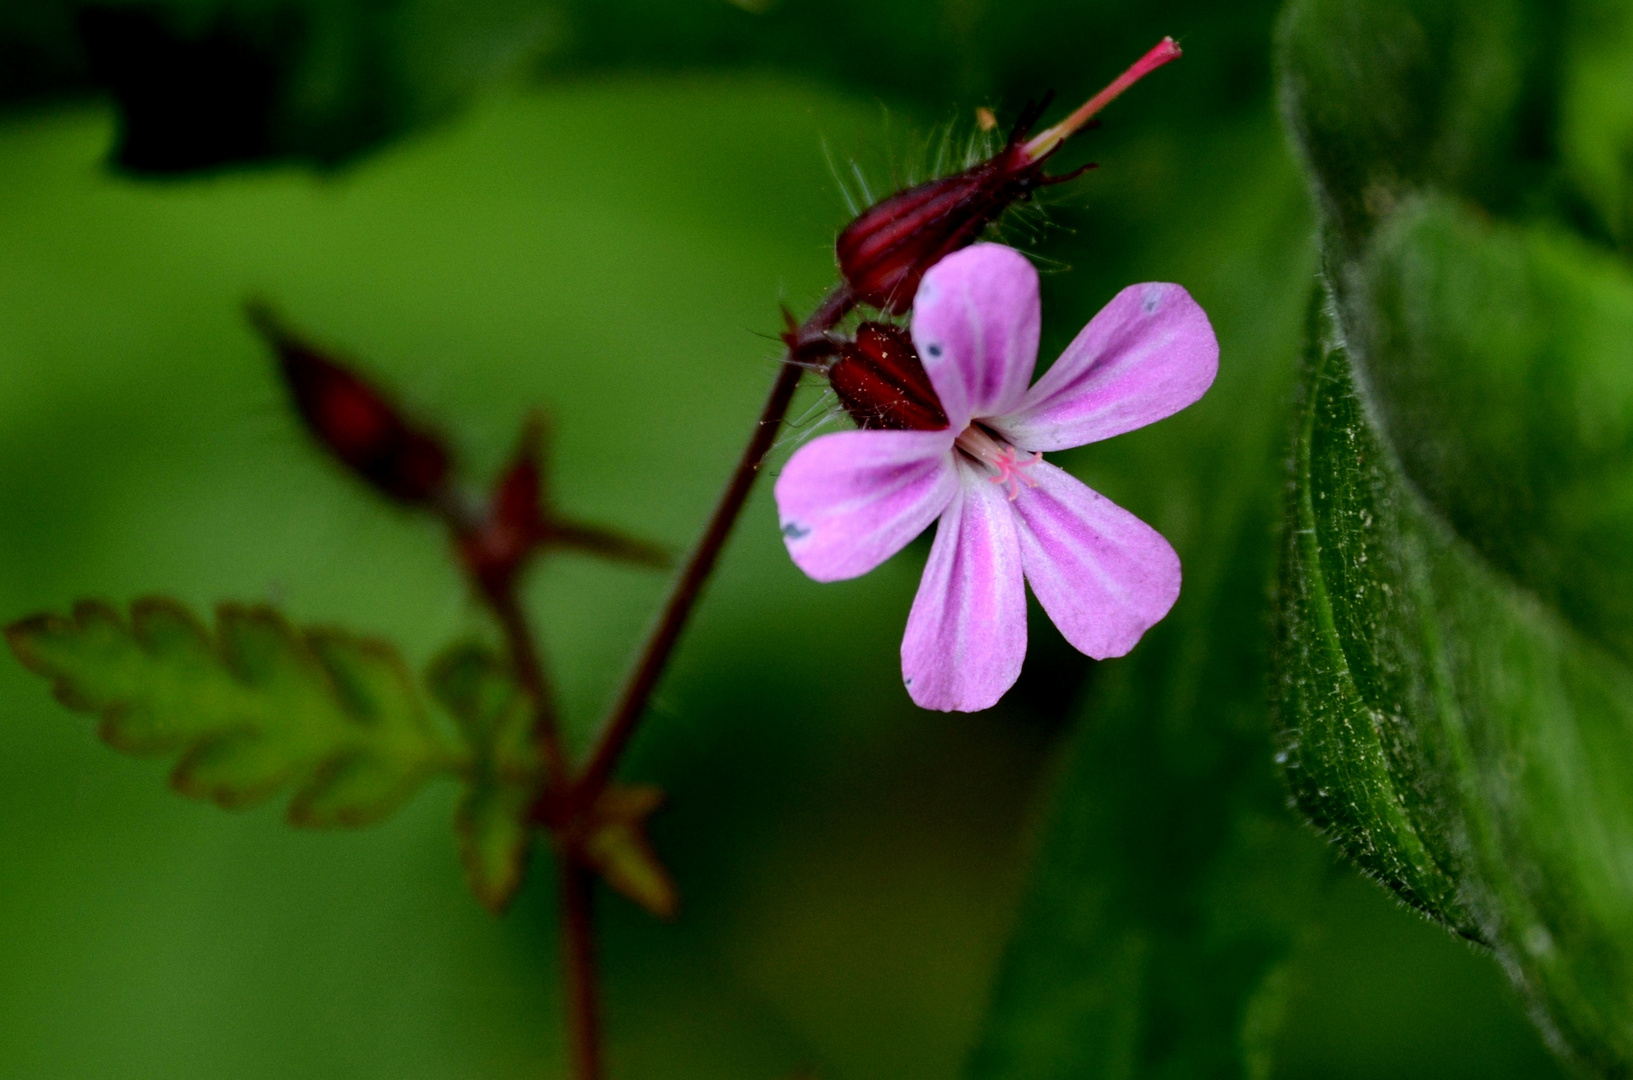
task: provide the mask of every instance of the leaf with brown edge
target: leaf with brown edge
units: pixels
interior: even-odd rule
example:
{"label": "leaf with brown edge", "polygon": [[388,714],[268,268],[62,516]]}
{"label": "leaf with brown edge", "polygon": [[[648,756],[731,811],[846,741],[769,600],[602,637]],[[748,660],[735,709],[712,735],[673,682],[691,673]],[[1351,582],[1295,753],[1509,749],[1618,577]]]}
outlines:
{"label": "leaf with brown edge", "polygon": [[293,824],[309,827],[361,826],[380,820],[400,806],[431,776],[464,770],[468,752],[449,743],[429,722],[406,668],[392,645],[333,629],[297,629],[269,606],[220,605],[214,632],[173,599],[149,598],[133,603],[128,621],[106,603],[80,602],[69,617],[42,613],[7,627],[6,640],[25,667],[52,681],[54,695],[69,708],[99,717],[99,736],[117,750],[136,755],[180,755],[170,781],[179,792],[229,808],[251,807],[293,787],[288,816]]}
{"label": "leaf with brown edge", "polygon": [[463,864],[471,892],[493,913],[502,913],[522,883],[534,839],[533,809],[544,782],[544,767],[532,734],[532,711],[507,662],[483,645],[463,642],[445,649],[430,665],[426,681],[433,697],[454,717],[474,752],[474,760],[456,818]]}
{"label": "leaf with brown edge", "polygon": [[645,821],[664,801],[663,790],[651,785],[614,785],[605,790],[590,813],[590,825],[580,846],[585,858],[610,887],[657,917],[665,919],[673,918],[678,908],[678,893],[668,872],[652,849],[646,833]]}

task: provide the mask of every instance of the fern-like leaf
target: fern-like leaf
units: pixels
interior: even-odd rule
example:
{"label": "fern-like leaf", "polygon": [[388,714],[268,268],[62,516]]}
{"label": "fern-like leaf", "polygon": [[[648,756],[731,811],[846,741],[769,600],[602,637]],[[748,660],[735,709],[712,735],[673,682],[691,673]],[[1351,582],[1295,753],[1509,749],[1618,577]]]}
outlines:
{"label": "fern-like leaf", "polygon": [[81,602],[67,619],[50,613],[25,619],[6,628],[8,644],[27,668],[53,681],[55,696],[70,708],[100,717],[100,736],[117,750],[136,755],[180,754],[170,782],[181,793],[229,808],[251,807],[288,788],[295,791],[287,813],[292,824],[310,827],[358,826],[378,821],[399,807],[432,775],[470,771],[471,753],[446,739],[429,721],[407,669],[391,644],[330,629],[296,629],[273,608],[226,604],[218,609],[214,634],[183,606],[166,598],[137,600],[127,621],[105,603]]}
{"label": "fern-like leaf", "polygon": [[469,887],[480,901],[496,914],[504,909],[522,883],[536,830],[532,814],[544,781],[543,764],[532,733],[533,713],[526,695],[516,683],[508,664],[485,646],[463,642],[445,649],[431,664],[426,681],[434,698],[455,718],[474,751],[475,763],[457,813],[457,828]]}

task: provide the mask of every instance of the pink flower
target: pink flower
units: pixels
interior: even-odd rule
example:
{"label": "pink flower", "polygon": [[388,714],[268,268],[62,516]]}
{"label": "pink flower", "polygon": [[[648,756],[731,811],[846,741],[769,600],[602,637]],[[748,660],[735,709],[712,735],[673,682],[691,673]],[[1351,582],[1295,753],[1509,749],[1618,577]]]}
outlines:
{"label": "pink flower", "polygon": [[1097,660],[1124,655],[1170,610],[1180,591],[1181,567],[1173,548],[1152,528],[1041,457],[1043,453],[1084,445],[1153,423],[1197,401],[1214,381],[1219,348],[1207,316],[1180,285],[1153,283],[1128,286],[1094,317],[1041,379],[1031,386],[1041,323],[1037,272],[1018,251],[996,244],[977,244],[947,256],[925,274],[914,301],[911,335],[949,425],[936,430],[856,430],[822,436],[795,453],[774,487],[783,535],[792,560],[813,579],[826,582],[856,577],[878,566],[939,518],[937,532],[901,644],[904,682],[914,702],[927,709],[974,711],[992,706],[1020,674],[1026,647],[1025,581],[1071,645]]}

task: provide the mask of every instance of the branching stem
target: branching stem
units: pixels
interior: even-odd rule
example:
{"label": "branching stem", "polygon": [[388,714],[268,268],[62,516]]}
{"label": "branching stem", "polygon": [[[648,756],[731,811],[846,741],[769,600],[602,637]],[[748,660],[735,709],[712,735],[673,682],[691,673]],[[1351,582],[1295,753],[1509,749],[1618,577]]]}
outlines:
{"label": "branching stem", "polygon": [[[575,775],[565,751],[543,657],[512,583],[497,591],[476,586],[500,625],[520,684],[533,703],[535,736],[546,765],[548,787],[541,802],[541,823],[552,832],[558,855],[563,976],[573,1080],[602,1080],[603,1072],[593,930],[594,873],[582,854],[583,820],[604,793],[663,673],[781,427],[804,370],[797,360],[802,345],[820,338],[854,308],[856,300],[841,286],[802,324],[785,335],[788,349],[753,430],[703,533],[689,554],[582,767]],[[580,527],[569,538],[565,529],[556,540],[572,539],[588,547],[602,547],[638,561],[659,562],[661,552]],[[444,515],[456,532],[471,515],[445,510]]]}

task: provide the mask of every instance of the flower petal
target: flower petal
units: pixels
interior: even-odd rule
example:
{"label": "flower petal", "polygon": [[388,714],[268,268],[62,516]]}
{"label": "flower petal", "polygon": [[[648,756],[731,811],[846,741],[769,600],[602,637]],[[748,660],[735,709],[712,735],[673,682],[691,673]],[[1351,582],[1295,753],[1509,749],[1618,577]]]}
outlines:
{"label": "flower petal", "polygon": [[951,430],[931,431],[862,430],[830,434],[814,440],[795,453],[778,478],[774,489],[784,541],[794,562],[813,579],[824,582],[842,580],[865,574],[896,553],[939,516],[956,494],[958,483],[951,450],[954,434]]}
{"label": "flower petal", "polygon": [[902,646],[903,678],[910,695],[920,707],[945,711],[974,711],[991,707],[1013,685],[1020,672],[1026,649],[1026,609],[1021,557],[1014,514],[1002,488],[990,482],[981,468],[960,460],[957,467],[960,491],[943,516],[909,617]]}
{"label": "flower petal", "polygon": [[956,433],[968,425],[970,419],[1004,414],[1020,405],[1035,367],[1041,317],[1037,272],[1026,258],[1012,248],[990,243],[972,245],[944,258],[926,273],[913,302],[912,335],[926,370]]}
{"label": "flower petal", "polygon": [[1217,370],[1218,344],[1206,314],[1180,285],[1147,282],[1125,288],[1093,318],[1029,392],[1015,412],[996,419],[991,426],[1020,449],[1050,451],[1083,445],[1148,425],[1196,402],[1212,384]]}
{"label": "flower petal", "polygon": [[1055,466],[1041,462],[1027,469],[1027,479],[1038,482],[1036,488],[1024,488],[1014,503],[1025,577],[1046,613],[1076,649],[1098,660],[1123,655],[1133,648],[1145,631],[1166,615],[1179,595],[1181,580],[1180,560],[1166,540],[1147,524]]}

